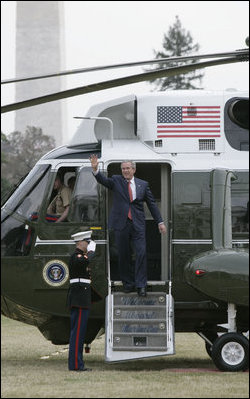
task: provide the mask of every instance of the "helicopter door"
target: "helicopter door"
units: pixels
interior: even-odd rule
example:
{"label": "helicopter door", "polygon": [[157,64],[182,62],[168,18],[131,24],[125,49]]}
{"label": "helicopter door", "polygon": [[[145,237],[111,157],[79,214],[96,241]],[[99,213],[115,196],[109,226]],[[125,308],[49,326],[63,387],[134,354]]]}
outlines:
{"label": "helicopter door", "polygon": [[[171,219],[171,197],[170,193],[171,187],[171,182],[170,178],[171,174],[171,168],[169,164],[151,163],[142,163],[136,162],[136,172],[135,176],[149,182],[149,186],[155,198],[158,207],[161,213],[163,219],[167,227],[167,235],[161,235],[158,230],[158,226],[153,219],[151,214],[146,204],[145,203],[146,232],[147,261],[148,281],[151,281],[155,285],[157,281],[162,283],[170,280],[170,235],[169,222]],[[119,281],[120,279],[118,269],[118,256],[115,241],[114,234],[111,230],[109,234],[110,277],[112,281]],[[108,176],[121,173],[120,163],[113,163],[108,166]],[[111,210],[112,204],[112,191],[108,189],[108,214]],[[134,262],[134,255],[131,261]]]}
{"label": "helicopter door", "polygon": [[[147,297],[139,297],[136,292],[124,293],[121,282],[119,281],[117,252],[112,233],[109,238],[110,270],[108,274],[109,286],[109,292],[106,298],[106,322],[105,358],[106,362],[116,362],[128,360],[175,354],[174,337],[174,302],[171,294],[170,267],[169,233],[163,236],[159,233],[158,228],[145,204],[148,281]],[[170,219],[170,166],[166,164],[152,163],[136,163],[136,176],[148,182],[166,225]],[[118,164],[110,164],[108,168],[108,176],[115,174],[120,174],[120,163]],[[112,193],[109,192],[108,205],[108,213],[112,204]]]}

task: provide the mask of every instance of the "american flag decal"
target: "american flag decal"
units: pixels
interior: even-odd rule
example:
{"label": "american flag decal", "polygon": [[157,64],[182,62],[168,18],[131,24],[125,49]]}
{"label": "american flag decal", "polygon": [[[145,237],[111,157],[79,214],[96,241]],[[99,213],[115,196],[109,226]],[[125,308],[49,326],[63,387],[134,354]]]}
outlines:
{"label": "american flag decal", "polygon": [[157,138],[202,137],[220,137],[220,106],[157,106]]}

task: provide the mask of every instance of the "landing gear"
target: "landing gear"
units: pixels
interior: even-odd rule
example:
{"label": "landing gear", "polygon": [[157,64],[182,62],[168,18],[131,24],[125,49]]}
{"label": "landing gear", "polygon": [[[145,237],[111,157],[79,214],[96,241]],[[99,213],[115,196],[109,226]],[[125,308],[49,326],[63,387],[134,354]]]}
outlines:
{"label": "landing gear", "polygon": [[249,368],[249,357],[248,353],[249,347],[249,342],[246,337],[239,333],[226,333],[216,339],[212,347],[211,356],[215,364],[220,370],[233,372],[238,371],[243,371]]}
{"label": "landing gear", "polygon": [[249,356],[248,352],[249,348],[249,340],[242,334],[237,332],[236,321],[236,305],[228,303],[228,322],[227,326],[228,332],[221,334],[223,335],[218,336],[215,328],[210,330],[205,330],[201,332],[198,332],[198,335],[202,337],[205,341],[206,349],[208,354],[212,359],[217,368],[223,371],[227,371],[231,372],[238,371],[245,371],[249,366]]}
{"label": "landing gear", "polygon": [[212,348],[214,343],[218,337],[218,334],[215,332],[209,332],[207,335],[207,336],[209,340],[212,344],[211,344],[207,341],[205,342],[205,346],[207,353],[211,358],[212,356]]}
{"label": "landing gear", "polygon": [[210,358],[212,353],[212,348],[213,344],[218,337],[218,335],[216,331],[210,330],[205,330],[201,332],[197,332],[200,337],[205,340],[205,347],[208,355],[209,355]]}

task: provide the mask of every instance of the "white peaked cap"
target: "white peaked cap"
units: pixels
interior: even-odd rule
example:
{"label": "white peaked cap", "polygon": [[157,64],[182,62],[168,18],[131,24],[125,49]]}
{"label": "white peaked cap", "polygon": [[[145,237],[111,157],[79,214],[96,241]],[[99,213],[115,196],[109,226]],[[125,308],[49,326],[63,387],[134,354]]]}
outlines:
{"label": "white peaked cap", "polygon": [[92,238],[91,237],[93,231],[85,231],[83,232],[79,232],[75,234],[71,235],[72,239],[76,242],[84,240],[88,240]]}

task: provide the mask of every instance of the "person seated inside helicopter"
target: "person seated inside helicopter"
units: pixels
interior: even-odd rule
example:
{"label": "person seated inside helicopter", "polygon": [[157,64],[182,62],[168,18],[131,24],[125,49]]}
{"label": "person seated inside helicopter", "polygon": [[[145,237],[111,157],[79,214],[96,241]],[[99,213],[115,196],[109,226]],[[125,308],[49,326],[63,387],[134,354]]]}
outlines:
{"label": "person seated inside helicopter", "polygon": [[62,179],[60,175],[57,175],[54,184],[54,188],[57,192],[56,196],[53,199],[49,205],[47,209],[47,211],[46,220],[51,221],[55,221],[55,223],[61,222],[66,220],[68,215],[70,202],[71,200],[72,190],[70,187],[66,187],[63,183]]}
{"label": "person seated inside helicopter", "polygon": [[71,189],[72,193],[75,185],[76,178],[75,176],[71,176],[68,180],[67,185],[69,185],[67,186]]}

